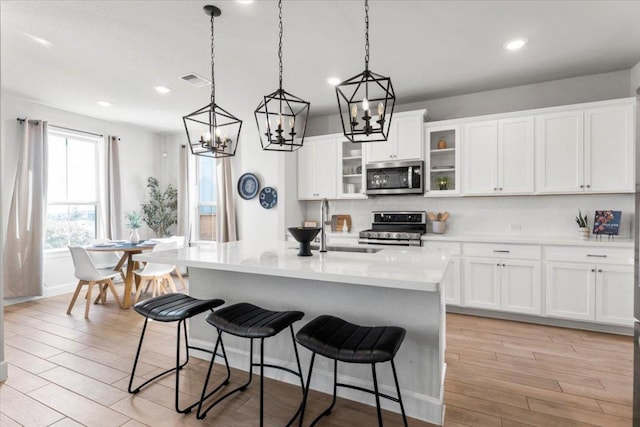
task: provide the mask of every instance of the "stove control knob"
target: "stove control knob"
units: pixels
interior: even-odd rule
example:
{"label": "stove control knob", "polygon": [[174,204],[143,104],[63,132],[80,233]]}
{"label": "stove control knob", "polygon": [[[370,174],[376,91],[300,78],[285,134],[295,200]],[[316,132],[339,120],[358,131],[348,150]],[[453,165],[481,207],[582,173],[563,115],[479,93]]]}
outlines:
{"label": "stove control knob", "polygon": [[396,233],[395,238],[398,239],[408,240],[409,238],[409,234],[407,233]]}
{"label": "stove control knob", "polygon": [[384,233],[380,233],[380,237],[382,238],[386,238],[387,239],[391,237],[391,233],[386,232]]}
{"label": "stove control knob", "polygon": [[367,232],[366,235],[367,238],[373,239],[377,238],[377,233],[375,232]]}

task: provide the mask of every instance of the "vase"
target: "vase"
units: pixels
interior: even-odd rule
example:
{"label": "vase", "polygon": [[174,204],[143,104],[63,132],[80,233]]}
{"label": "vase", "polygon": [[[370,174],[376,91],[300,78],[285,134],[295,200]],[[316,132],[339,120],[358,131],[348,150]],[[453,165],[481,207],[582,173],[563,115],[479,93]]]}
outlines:
{"label": "vase", "polygon": [[578,237],[583,240],[588,240],[590,235],[590,231],[588,227],[579,227],[578,232]]}
{"label": "vase", "polygon": [[140,237],[138,233],[137,229],[132,229],[129,236],[130,242],[133,244],[138,244],[140,241]]}
{"label": "vase", "polygon": [[441,139],[437,141],[437,148],[440,149],[446,149],[447,147],[447,141],[443,138],[441,138]]}

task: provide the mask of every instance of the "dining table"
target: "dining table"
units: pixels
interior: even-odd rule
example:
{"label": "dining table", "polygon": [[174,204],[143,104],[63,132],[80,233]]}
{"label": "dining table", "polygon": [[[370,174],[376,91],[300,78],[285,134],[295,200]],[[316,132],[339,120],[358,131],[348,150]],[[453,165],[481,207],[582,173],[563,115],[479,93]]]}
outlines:
{"label": "dining table", "polygon": [[99,243],[84,247],[87,251],[106,252],[121,252],[122,256],[117,264],[114,268],[114,271],[120,271],[126,262],[126,273],[124,277],[124,294],[122,300],[122,308],[127,310],[131,305],[131,294],[133,289],[134,277],[134,272],[137,261],[133,261],[133,256],[153,249],[154,242],[141,242],[136,244],[129,242],[120,241],[116,242]]}

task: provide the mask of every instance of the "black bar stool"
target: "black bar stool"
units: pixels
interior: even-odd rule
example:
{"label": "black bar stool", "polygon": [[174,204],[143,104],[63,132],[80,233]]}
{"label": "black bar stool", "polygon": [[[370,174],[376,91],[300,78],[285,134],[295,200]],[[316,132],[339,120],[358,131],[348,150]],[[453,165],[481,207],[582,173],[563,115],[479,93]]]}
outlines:
{"label": "black bar stool", "polygon": [[[390,326],[374,327],[359,326],[333,316],[323,315],[306,324],[296,335],[297,340],[300,344],[313,352],[311,359],[300,419],[299,425],[302,426],[303,419],[316,353],[334,360],[334,374],[333,397],[331,405],[320,414],[311,424],[312,427],[323,417],[330,414],[336,402],[336,390],[338,386],[359,390],[375,395],[379,427],[383,425],[380,403],[380,396],[399,403],[404,423],[407,427],[407,421],[402,400],[394,362],[394,358],[405,336],[406,332],[403,328]],[[371,364],[373,378],[374,390],[337,382],[337,361],[350,363]],[[391,362],[398,398],[396,398],[379,392],[375,364],[387,361]]]}
{"label": "black bar stool", "polygon": [[[156,379],[172,372],[176,371],[175,400],[175,410],[180,413],[187,413],[200,402],[198,401],[183,409],[179,408],[179,372],[189,361],[189,348],[211,353],[210,350],[188,345],[186,319],[225,304],[223,300],[219,299],[199,300],[184,294],[176,293],[171,293],[148,299],[138,303],[134,306],[134,310],[144,316],[145,320],[135,358],[128,387],[128,393],[136,394],[145,386]],[[132,390],[134,377],[143,342],[144,337],[149,319],[162,322],[177,322],[176,366],[165,371],[144,382],[136,388]],[[180,333],[181,325],[183,326],[186,354],[186,361],[180,365]],[[222,355],[226,361],[226,356],[223,345],[221,345]],[[230,370],[227,363],[227,384],[230,376]]]}
{"label": "black bar stool", "polygon": [[[201,398],[197,413],[197,419],[204,419],[208,411],[226,398],[239,391],[243,391],[250,385],[254,366],[260,366],[260,427],[264,422],[263,408],[264,374],[264,367],[275,368],[294,374],[300,378],[301,391],[304,396],[304,385],[300,362],[292,325],[295,322],[303,318],[304,313],[297,311],[284,311],[280,312],[267,310],[248,303],[239,303],[221,309],[208,315],[206,321],[217,328],[218,336],[203,389]],[[228,392],[209,405],[206,409],[202,410],[203,402],[214,394],[224,383],[220,385],[210,393],[206,392],[218,345],[223,343],[221,338],[223,332],[236,336],[250,339],[250,354],[249,379],[245,384]],[[277,334],[287,327],[290,329],[298,370],[297,372],[282,366],[264,363],[264,340]],[[260,339],[260,363],[253,363],[253,339]],[[291,425],[301,410],[301,404],[298,409],[286,426]]]}

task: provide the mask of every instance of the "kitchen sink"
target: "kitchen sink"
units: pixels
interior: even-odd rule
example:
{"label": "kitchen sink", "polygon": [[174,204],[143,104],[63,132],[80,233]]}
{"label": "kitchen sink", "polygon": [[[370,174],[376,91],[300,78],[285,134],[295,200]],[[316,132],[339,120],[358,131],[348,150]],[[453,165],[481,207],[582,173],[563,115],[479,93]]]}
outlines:
{"label": "kitchen sink", "polygon": [[[327,245],[327,251],[332,252],[345,252],[368,253],[376,253],[383,249],[377,248],[364,247],[356,246],[335,246]],[[318,245],[311,245],[311,250],[319,250],[320,246]]]}

